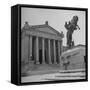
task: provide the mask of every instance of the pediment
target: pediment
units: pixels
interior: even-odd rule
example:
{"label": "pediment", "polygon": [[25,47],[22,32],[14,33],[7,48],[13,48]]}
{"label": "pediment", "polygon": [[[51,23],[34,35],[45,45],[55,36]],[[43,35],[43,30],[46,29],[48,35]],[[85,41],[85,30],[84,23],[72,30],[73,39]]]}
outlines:
{"label": "pediment", "polygon": [[26,23],[24,26],[22,31],[26,31],[34,33],[44,33],[42,34],[46,33],[44,34],[49,34],[61,37],[62,39],[63,37],[63,33],[61,33],[56,30],[50,26],[46,24],[41,25],[37,25],[31,26],[30,25]]}
{"label": "pediment", "polygon": [[37,28],[37,30],[43,32],[51,34],[57,35],[57,32],[56,32],[50,28],[48,27],[40,27],[42,28]]}
{"label": "pediment", "polygon": [[50,26],[48,25],[42,25],[38,26],[35,26],[31,27],[33,31],[43,32],[44,33],[56,35],[56,36],[61,35],[60,33]]}

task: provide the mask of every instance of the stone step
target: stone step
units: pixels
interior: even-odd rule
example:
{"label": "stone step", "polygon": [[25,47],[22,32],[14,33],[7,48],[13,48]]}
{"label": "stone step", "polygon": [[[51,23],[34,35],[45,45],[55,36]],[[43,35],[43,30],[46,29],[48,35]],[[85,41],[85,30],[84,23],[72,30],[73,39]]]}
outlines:
{"label": "stone step", "polygon": [[[22,78],[22,81],[27,82],[34,82],[47,81],[51,81],[60,80],[58,81],[63,80],[74,80],[81,79],[85,79],[85,72],[79,71],[80,72],[70,73],[59,73],[61,72],[57,73],[59,72],[55,73],[45,74],[40,75],[42,74],[38,75],[33,75],[25,77]],[[78,70],[77,69],[77,71],[78,71]]]}
{"label": "stone step", "polygon": [[36,65],[37,69],[43,70],[52,69],[58,69],[59,68],[60,70],[60,65],[58,64],[43,64],[39,65]]}

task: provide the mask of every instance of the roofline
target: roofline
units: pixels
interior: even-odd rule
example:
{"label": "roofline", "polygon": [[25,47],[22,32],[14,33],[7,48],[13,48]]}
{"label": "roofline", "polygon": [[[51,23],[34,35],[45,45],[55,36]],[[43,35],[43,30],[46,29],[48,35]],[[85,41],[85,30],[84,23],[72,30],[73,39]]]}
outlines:
{"label": "roofline", "polygon": [[[29,24],[30,28],[37,28],[35,27],[39,28],[46,27],[53,29],[58,35],[61,35],[61,33],[52,27],[52,26],[44,24],[40,24],[42,25],[32,25],[30,26]],[[22,29],[21,33],[22,32],[26,30],[23,30],[24,27],[22,27]]]}

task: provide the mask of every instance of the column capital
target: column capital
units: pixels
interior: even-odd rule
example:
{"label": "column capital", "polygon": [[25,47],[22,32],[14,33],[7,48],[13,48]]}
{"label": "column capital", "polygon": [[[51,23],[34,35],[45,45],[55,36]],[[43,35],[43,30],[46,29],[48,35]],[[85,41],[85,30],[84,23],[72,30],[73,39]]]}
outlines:
{"label": "column capital", "polygon": [[37,35],[36,38],[39,38]]}
{"label": "column capital", "polygon": [[62,42],[64,40],[59,40],[57,41]]}
{"label": "column capital", "polygon": [[43,36],[42,39],[45,39]]}

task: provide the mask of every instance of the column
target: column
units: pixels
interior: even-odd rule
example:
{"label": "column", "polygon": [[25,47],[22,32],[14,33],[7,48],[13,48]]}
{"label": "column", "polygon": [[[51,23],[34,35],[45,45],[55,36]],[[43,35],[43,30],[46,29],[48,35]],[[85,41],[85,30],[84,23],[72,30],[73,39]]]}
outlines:
{"label": "column", "polygon": [[60,64],[60,41],[58,41],[58,58]]}
{"label": "column", "polygon": [[28,60],[31,61],[32,59],[32,36],[29,36],[28,49]]}
{"label": "column", "polygon": [[51,61],[51,50],[50,43],[50,39],[48,39],[48,54],[49,64],[53,63]]}
{"label": "column", "polygon": [[54,64],[58,63],[56,61],[56,45],[55,40],[53,40],[53,44],[54,56]]}
{"label": "column", "polygon": [[62,53],[62,39],[60,42],[60,56]]}
{"label": "column", "polygon": [[36,64],[39,64],[39,41],[37,36],[36,39]]}
{"label": "column", "polygon": [[45,40],[46,39],[42,38],[42,64],[45,64]]}

